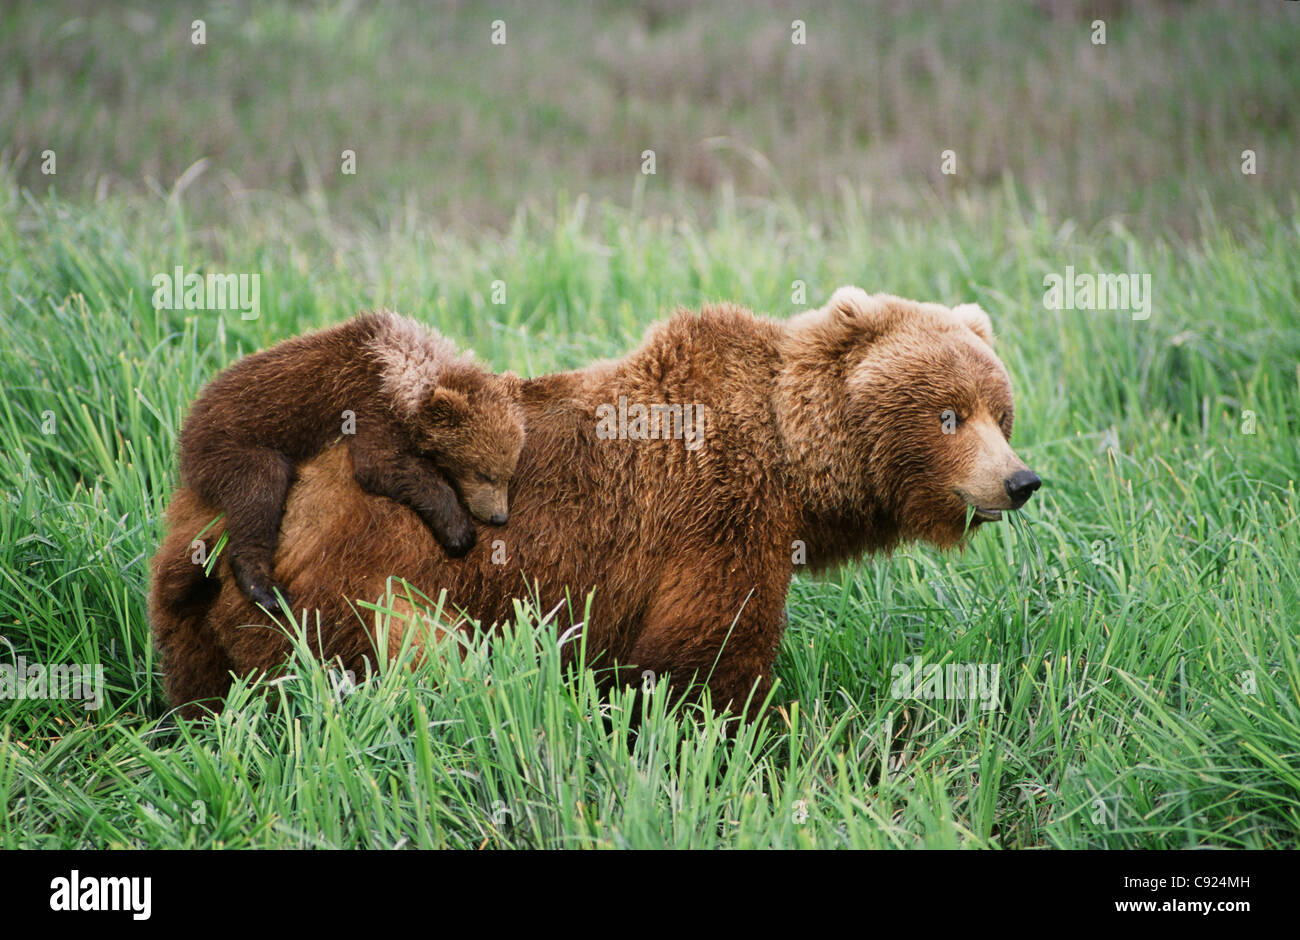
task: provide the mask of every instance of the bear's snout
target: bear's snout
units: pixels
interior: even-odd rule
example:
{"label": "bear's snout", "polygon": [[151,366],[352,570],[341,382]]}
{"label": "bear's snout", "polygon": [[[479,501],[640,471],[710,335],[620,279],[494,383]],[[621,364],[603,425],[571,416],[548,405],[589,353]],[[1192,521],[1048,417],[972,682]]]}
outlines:
{"label": "bear's snout", "polygon": [[1023,469],[1015,472],[1004,481],[1005,490],[1013,505],[1012,508],[1019,509],[1041,485],[1041,479],[1032,471],[1028,469]]}

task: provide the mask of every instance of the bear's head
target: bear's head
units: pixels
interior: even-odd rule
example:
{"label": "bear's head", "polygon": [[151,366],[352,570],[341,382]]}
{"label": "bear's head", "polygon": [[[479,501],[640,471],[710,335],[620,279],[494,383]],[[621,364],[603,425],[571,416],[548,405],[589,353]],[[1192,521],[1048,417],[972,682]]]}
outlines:
{"label": "bear's head", "polygon": [[413,417],[421,454],[432,460],[452,483],[471,514],[481,521],[500,526],[508,520],[508,484],[516,469],[524,439],[523,413],[518,401],[519,378],[512,373],[496,375],[457,363],[457,367],[445,371],[439,384],[416,411]]}
{"label": "bear's head", "polygon": [[775,400],[783,441],[810,513],[830,525],[871,528],[856,538],[847,532],[826,550],[840,556],[859,548],[886,548],[901,539],[921,539],[945,548],[959,542],[968,531],[1024,505],[1041,482],[1009,446],[1015,413],[1008,375],[993,349],[990,318],[975,304],[950,308],[846,287],[837,289],[826,306],[788,321]]}

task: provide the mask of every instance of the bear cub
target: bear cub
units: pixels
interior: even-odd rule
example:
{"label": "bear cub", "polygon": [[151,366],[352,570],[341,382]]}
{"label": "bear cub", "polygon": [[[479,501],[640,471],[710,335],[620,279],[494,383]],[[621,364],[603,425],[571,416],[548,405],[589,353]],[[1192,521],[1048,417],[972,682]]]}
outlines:
{"label": "bear cub", "polygon": [[274,611],[278,589],[289,611],[288,593],[273,581],[273,560],[288,492],[294,480],[296,463],[311,458],[340,437],[349,439],[354,477],[361,488],[414,509],[449,555],[459,558],[473,547],[477,531],[457,499],[458,494],[474,518],[499,526],[507,521],[507,487],[516,467],[524,436],[522,411],[517,403],[518,376],[491,374],[466,356],[458,357],[450,341],[410,319],[383,311],[363,314],[339,326],[296,337],[240,360],[210,381],[194,405],[180,432],[180,472],[183,484],[225,512],[230,566],[238,587],[252,601]]}

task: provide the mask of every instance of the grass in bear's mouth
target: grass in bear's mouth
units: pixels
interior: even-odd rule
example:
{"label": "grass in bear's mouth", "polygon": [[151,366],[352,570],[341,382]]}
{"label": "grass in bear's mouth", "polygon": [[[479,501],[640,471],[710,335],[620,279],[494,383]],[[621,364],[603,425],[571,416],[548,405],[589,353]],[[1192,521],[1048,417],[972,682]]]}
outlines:
{"label": "grass in bear's mouth", "polygon": [[1002,519],[1002,510],[996,509],[988,509],[980,507],[966,494],[960,490],[953,491],[966,505],[966,517],[968,526],[975,517],[988,521],[996,521]]}

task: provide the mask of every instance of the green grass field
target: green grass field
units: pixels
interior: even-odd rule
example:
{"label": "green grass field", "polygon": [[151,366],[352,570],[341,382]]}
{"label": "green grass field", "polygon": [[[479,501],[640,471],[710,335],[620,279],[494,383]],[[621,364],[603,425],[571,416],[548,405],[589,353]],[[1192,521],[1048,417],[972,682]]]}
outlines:
{"label": "green grass field", "polygon": [[[0,661],[103,664],[104,702],[0,700],[0,847],[1038,847],[1069,848],[1294,847],[1300,837],[1300,215],[1296,195],[1297,111],[1297,12],[1156,4],[1112,21],[1110,55],[1128,56],[1130,80],[1119,83],[1087,42],[1089,16],[1069,4],[948,6],[931,20],[888,6],[861,42],[882,55],[853,57],[853,13],[806,11],[811,33],[835,45],[794,66],[774,61],[794,13],[783,3],[745,14],[667,3],[597,4],[583,13],[506,13],[518,51],[504,68],[465,48],[496,14],[462,3],[407,24],[408,8],[281,5],[219,8],[201,63],[186,64],[189,12],[115,16],[92,5],[50,4],[14,13],[0,33],[0,363]],[[990,310],[1017,397],[1016,449],[1046,482],[1025,510],[949,555],[919,545],[793,584],[771,718],[725,729],[708,711],[650,695],[634,732],[632,693],[599,694],[591,672],[563,673],[552,626],[526,605],[489,655],[389,669],[340,695],[337,676],[304,656],[269,702],[243,682],[219,719],[178,723],[164,702],[145,615],[147,564],[160,539],[179,423],[202,383],[246,352],[363,309],[387,304],[436,326],[494,367],[535,375],[622,353],[672,308],[726,298],[779,317],[819,304],[841,283]],[[174,269],[260,274],[261,314],[154,310],[151,277]],[[891,669],[910,660],[1000,665],[999,708],[891,696]],[[1151,274],[1152,314],[1045,308],[1043,278],[1066,270]],[[722,134],[769,161],[693,174],[663,155]],[[312,179],[346,137],[367,133],[372,159],[354,178]],[[970,65],[981,36],[1003,56],[959,80],[927,69],[927,52]],[[937,176],[939,137],[987,171]],[[879,94],[841,136],[829,128],[861,87]],[[758,62],[742,79],[698,61],[712,54]],[[236,66],[273,40],[289,50],[260,70]],[[659,140],[663,171],[643,178],[637,154]],[[57,136],[58,176],[41,178],[38,153]],[[460,138],[435,134],[440,109],[459,115]],[[800,134],[784,139],[781,102],[795,109]],[[1241,150],[1259,150],[1259,176],[1239,172]],[[977,117],[997,112],[1011,132],[997,135]],[[419,88],[436,88],[434,112],[424,113]],[[824,162],[808,140],[835,136]],[[345,81],[326,81],[337,48]],[[175,179],[205,157],[188,188]],[[643,37],[619,57],[625,30]]]}

